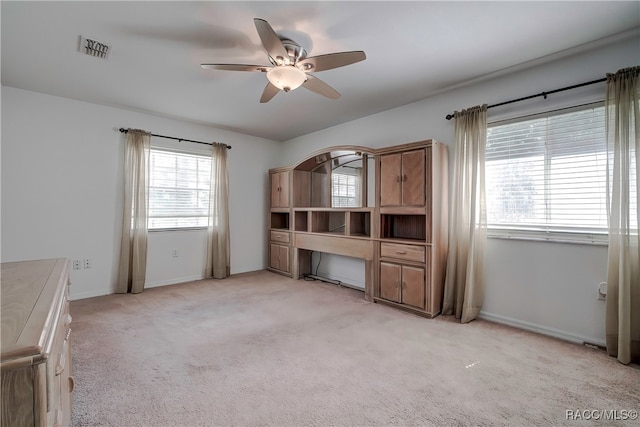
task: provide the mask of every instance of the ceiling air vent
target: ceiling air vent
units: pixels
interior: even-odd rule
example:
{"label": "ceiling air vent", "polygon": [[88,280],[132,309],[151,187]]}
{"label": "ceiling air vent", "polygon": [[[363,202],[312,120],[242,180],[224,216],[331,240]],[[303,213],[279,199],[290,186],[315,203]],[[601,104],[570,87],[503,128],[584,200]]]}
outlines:
{"label": "ceiling air vent", "polygon": [[93,39],[80,36],[80,42],[79,51],[86,54],[90,56],[106,59],[108,55],[110,50],[110,46],[105,43]]}

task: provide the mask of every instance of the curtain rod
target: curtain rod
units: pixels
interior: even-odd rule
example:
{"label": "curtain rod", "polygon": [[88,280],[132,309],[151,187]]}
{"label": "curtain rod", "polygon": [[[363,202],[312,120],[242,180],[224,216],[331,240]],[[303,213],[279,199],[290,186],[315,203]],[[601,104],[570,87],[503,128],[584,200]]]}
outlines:
{"label": "curtain rod", "polygon": [[[203,142],[192,140],[187,139],[168,136],[150,133],[152,134],[149,135],[161,138],[176,140],[180,142],[182,142],[182,141],[195,143],[209,145],[213,145],[213,143]],[[121,128],[118,130],[122,133],[128,133],[128,129]],[[233,146],[227,145],[226,144],[227,149],[231,149],[232,147]]]}
{"label": "curtain rod", "polygon": [[[503,102],[487,106],[487,109],[504,105],[522,101],[530,99],[537,97],[544,97],[545,100],[548,95],[555,93],[577,88],[594,84],[607,81],[605,77],[600,79],[591,81],[574,85],[561,88],[550,91],[541,92],[541,93],[524,97]],[[448,114],[445,119],[450,120],[455,116],[452,114]]]}

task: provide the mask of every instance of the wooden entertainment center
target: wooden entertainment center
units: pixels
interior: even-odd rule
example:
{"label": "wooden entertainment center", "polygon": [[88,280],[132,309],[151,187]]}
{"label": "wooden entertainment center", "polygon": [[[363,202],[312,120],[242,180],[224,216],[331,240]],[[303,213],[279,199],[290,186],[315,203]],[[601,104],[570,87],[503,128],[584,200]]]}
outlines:
{"label": "wooden entertainment center", "polygon": [[300,278],[311,272],[311,253],[315,251],[364,259],[365,265],[365,298],[430,317],[438,315],[441,310],[448,242],[448,151],[446,145],[432,139],[378,149],[356,146],[337,146],[316,152],[294,166],[270,169],[271,195],[269,234],[269,270],[295,278]]}

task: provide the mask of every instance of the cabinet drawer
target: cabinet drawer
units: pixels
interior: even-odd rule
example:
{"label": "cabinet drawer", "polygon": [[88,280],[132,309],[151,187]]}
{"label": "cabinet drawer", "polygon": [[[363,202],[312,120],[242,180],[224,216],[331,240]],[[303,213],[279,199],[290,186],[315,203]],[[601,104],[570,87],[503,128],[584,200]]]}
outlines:
{"label": "cabinet drawer", "polygon": [[270,240],[276,242],[285,243],[289,243],[290,239],[290,233],[286,232],[278,231],[271,231],[270,234]]}
{"label": "cabinet drawer", "polygon": [[382,242],[381,245],[381,257],[412,261],[424,263],[425,261],[425,249],[423,246],[419,246],[403,244],[388,243]]}

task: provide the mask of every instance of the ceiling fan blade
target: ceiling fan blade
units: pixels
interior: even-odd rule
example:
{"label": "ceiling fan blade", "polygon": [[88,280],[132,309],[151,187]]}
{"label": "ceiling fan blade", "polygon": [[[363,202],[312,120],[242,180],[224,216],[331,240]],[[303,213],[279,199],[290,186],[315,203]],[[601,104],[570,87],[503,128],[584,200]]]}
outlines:
{"label": "ceiling fan blade", "polygon": [[246,71],[267,72],[271,67],[255,65],[233,64],[201,64],[201,67],[207,69],[212,69],[234,71]]}
{"label": "ceiling fan blade", "polygon": [[280,89],[268,82],[267,85],[264,90],[260,100],[260,103],[265,103],[271,100],[280,90]]}
{"label": "ceiling fan blade", "polygon": [[283,45],[280,39],[267,21],[259,18],[254,18],[254,22],[258,33],[265,49],[271,58],[272,58],[278,63],[289,64],[289,56],[287,51]]}
{"label": "ceiling fan blade", "polygon": [[348,65],[365,60],[366,56],[364,51],[351,51],[347,52],[343,52],[322,55],[306,58],[298,63],[303,65],[302,69],[307,72],[315,72],[328,70]]}
{"label": "ceiling fan blade", "polygon": [[307,75],[307,80],[301,85],[309,90],[332,99],[338,99],[341,95],[334,89],[330,86],[319,79],[311,75]]}

